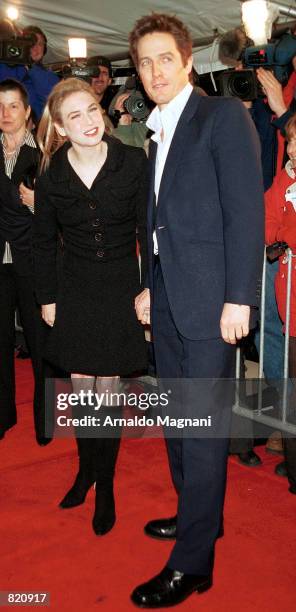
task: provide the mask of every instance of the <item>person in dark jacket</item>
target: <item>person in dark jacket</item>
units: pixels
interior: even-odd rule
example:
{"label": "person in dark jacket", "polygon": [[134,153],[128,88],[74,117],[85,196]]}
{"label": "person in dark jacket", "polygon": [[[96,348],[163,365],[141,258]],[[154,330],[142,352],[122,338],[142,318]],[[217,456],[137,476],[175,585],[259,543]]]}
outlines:
{"label": "person in dark jacket", "polygon": [[[141,247],[142,279],[146,268],[146,196],[145,181],[147,160],[143,150],[127,146],[104,134],[104,123],[97,98],[90,85],[78,79],[69,79],[58,84],[52,92],[39,127],[38,138],[44,154],[43,165],[47,170],[37,179],[34,241],[37,295],[45,322],[52,328],[45,349],[45,355],[48,360],[71,374],[73,391],[89,393],[96,389],[101,395],[118,387],[119,377],[144,369],[147,365],[146,345],[142,328],[136,317],[134,301],[140,290],[139,266],[136,251],[136,229]],[[113,479],[121,432],[103,431],[105,437],[83,438],[78,428],[76,435],[79,457],[79,471],[73,486],[60,503],[61,508],[70,508],[83,503],[89,488],[96,482],[96,500],[93,528],[97,535],[103,535],[112,529],[115,519]],[[55,265],[57,237],[61,230],[64,248],[61,280],[58,284]],[[97,436],[103,435],[99,430]]]}
{"label": "person in dark jacket", "polygon": [[26,89],[29,97],[29,102],[34,115],[34,119],[38,120],[41,115],[48,96],[52,88],[59,80],[58,76],[43,65],[43,59],[47,50],[47,38],[43,31],[38,26],[27,26],[23,33],[26,35],[34,35],[35,41],[30,50],[31,63],[30,66],[22,65],[8,65],[4,63],[0,63],[0,82],[8,78],[14,78],[22,83]]}
{"label": "person in dark jacket", "polygon": [[27,92],[22,84],[10,78],[0,83],[0,181],[0,350],[0,438],[16,423],[14,358],[15,322],[15,309],[18,307],[24,332],[31,356],[35,380],[34,411],[36,436],[38,444],[45,444],[44,428],[43,368],[41,355],[42,323],[38,306],[34,296],[31,241],[34,206],[34,190],[25,186],[25,182],[32,187],[37,169],[39,154],[35,139],[26,127],[30,114]]}

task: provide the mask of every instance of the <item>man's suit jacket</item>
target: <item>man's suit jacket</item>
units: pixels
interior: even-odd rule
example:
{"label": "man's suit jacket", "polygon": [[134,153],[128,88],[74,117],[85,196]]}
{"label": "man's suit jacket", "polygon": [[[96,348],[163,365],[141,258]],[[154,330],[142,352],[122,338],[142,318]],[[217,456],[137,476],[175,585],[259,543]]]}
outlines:
{"label": "man's suit jacket", "polygon": [[32,233],[33,215],[29,209],[21,201],[19,195],[19,185],[27,175],[36,172],[39,156],[38,148],[37,150],[25,144],[21,147],[17,161],[10,180],[5,173],[3,149],[0,142],[0,263],[2,263],[5,246],[5,241],[9,242],[12,254],[13,262],[18,273],[22,275],[27,275],[32,273]]}
{"label": "man's suit jacket", "polygon": [[165,287],[174,321],[179,332],[188,339],[206,339],[220,337],[220,317],[225,302],[250,305],[256,305],[258,300],[258,281],[261,277],[264,245],[264,210],[259,141],[253,123],[241,102],[233,98],[201,97],[192,92],[178,123],[169,151],[162,177],[156,210],[154,192],[154,172],[157,144],[151,140],[150,153],[150,191],[148,213],[149,284],[153,294],[153,248],[152,235],[155,227]]}

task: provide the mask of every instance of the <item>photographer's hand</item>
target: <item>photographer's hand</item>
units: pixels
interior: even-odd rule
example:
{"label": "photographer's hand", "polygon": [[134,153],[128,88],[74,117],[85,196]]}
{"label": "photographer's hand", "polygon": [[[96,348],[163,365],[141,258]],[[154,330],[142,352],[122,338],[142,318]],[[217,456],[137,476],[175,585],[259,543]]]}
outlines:
{"label": "photographer's hand", "polygon": [[[130,97],[130,93],[124,93],[119,95],[114,106],[114,110],[119,110],[117,111],[123,112],[125,111],[124,104],[125,100],[126,100]],[[120,117],[119,121],[119,125],[130,125],[132,121],[132,118],[130,114],[126,113]]]}
{"label": "photographer's hand", "polygon": [[271,71],[263,69],[262,66],[256,70],[257,77],[264,90],[266,94],[269,106],[279,118],[282,115],[288,110],[284,101],[282,87]]}

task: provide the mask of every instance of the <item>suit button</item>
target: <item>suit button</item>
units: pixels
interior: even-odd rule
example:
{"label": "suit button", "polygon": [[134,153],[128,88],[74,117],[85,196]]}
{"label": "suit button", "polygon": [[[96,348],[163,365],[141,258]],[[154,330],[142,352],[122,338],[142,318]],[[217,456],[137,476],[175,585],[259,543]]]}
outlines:
{"label": "suit button", "polygon": [[95,210],[97,206],[95,202],[91,202],[89,203],[89,207],[91,210]]}
{"label": "suit button", "polygon": [[92,226],[94,227],[98,227],[102,224],[101,223],[100,219],[96,218],[97,219],[92,220]]}
{"label": "suit button", "polygon": [[96,233],[95,235],[95,239],[97,242],[101,242],[103,237],[102,233]]}
{"label": "suit button", "polygon": [[99,249],[96,254],[98,256],[96,257],[102,258],[104,255],[104,251],[103,249]]}

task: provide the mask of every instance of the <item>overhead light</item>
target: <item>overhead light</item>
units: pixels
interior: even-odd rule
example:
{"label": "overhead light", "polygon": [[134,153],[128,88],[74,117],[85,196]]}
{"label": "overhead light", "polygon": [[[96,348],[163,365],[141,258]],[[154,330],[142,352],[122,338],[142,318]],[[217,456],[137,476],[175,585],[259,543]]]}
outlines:
{"label": "overhead light", "polygon": [[271,33],[272,25],[279,13],[277,6],[263,0],[248,0],[242,3],[242,18],[247,36],[253,40],[256,45],[266,44],[268,39],[271,37]]}
{"label": "overhead light", "polygon": [[84,38],[69,38],[68,41],[69,56],[71,60],[76,59],[83,59],[87,57],[87,46],[86,39]]}
{"label": "overhead light", "polygon": [[19,16],[19,12],[17,8],[13,6],[9,6],[6,10],[7,17],[12,21],[13,21],[17,20]]}

